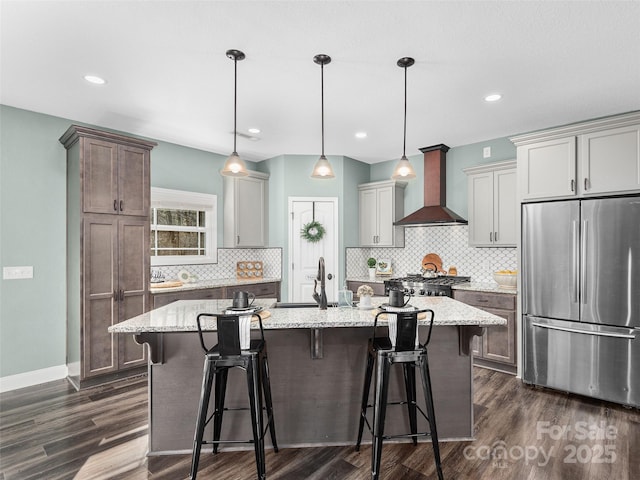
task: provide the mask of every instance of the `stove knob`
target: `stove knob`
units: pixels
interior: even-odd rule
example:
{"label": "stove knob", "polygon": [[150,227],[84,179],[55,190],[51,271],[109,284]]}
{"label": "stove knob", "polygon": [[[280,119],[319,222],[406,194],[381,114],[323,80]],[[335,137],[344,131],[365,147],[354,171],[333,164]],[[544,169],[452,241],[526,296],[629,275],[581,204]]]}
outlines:
{"label": "stove knob", "polygon": [[413,295],[415,294],[415,290],[412,288],[411,288],[409,293],[412,295]]}
{"label": "stove knob", "polygon": [[423,296],[425,295],[425,290],[423,289],[422,288],[419,292],[420,295]]}
{"label": "stove knob", "polygon": [[432,296],[432,293],[434,292],[430,291],[427,291],[427,296]]}
{"label": "stove knob", "polygon": [[409,294],[409,290],[408,288],[404,288],[404,290],[403,290],[405,294]]}
{"label": "stove knob", "polygon": [[442,292],[439,292],[439,296],[446,296],[446,293],[444,291],[440,291]]}

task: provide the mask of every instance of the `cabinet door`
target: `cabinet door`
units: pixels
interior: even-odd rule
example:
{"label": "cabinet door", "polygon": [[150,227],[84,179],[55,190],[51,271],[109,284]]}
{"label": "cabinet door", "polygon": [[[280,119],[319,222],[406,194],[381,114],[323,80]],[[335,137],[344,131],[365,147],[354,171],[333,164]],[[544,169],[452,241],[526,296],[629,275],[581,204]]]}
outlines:
{"label": "cabinet door", "polygon": [[359,238],[361,246],[375,246],[375,242],[377,235],[377,220],[378,216],[377,211],[377,193],[375,189],[367,189],[359,191]]}
{"label": "cabinet door", "polygon": [[87,213],[103,213],[112,214],[117,213],[119,207],[118,202],[118,145],[110,142],[84,137],[81,167],[82,171],[83,195],[83,211]]}
{"label": "cabinet door", "polygon": [[118,322],[117,258],[117,217],[113,215],[87,215],[83,221],[84,246],[83,251],[83,305],[84,315],[82,325],[82,346],[83,364],[82,379],[110,372],[116,371],[118,366],[116,345],[117,336],[106,331],[108,327]]}
{"label": "cabinet door", "polygon": [[613,129],[582,135],[580,147],[581,173],[580,187],[584,195],[611,193],[640,190],[640,125]]}
{"label": "cabinet door", "polygon": [[487,328],[482,338],[482,358],[489,360],[507,363],[511,365],[516,365],[515,342],[515,312],[504,310],[488,308],[481,308],[484,310],[497,316],[505,318],[508,323],[504,326],[492,326]]}
{"label": "cabinet door", "polygon": [[377,188],[377,236],[376,246],[394,246],[394,228],[393,224],[394,220],[394,210],[395,206],[394,197],[394,188],[390,186]]}
{"label": "cabinet door", "polygon": [[119,145],[118,150],[118,209],[121,214],[136,216],[148,216],[150,208],[150,176],[149,172],[150,164],[150,155],[149,150],[130,146]]}
{"label": "cabinet door", "polygon": [[517,223],[517,210],[518,206],[516,194],[517,177],[515,169],[494,172],[493,176],[494,192],[494,198],[493,202],[494,212],[493,216],[494,222],[493,244],[497,246],[516,246],[517,240],[516,221]]}
{"label": "cabinet door", "polygon": [[[468,213],[469,217],[469,245],[474,246],[491,246],[493,242],[494,222],[493,224],[494,210],[493,206],[494,200],[493,172],[486,173],[471,175],[468,180],[469,209]],[[515,195],[513,201],[515,205]]]}
{"label": "cabinet door", "polygon": [[265,192],[265,183],[263,179],[249,178],[236,178],[235,201],[236,208],[235,215],[236,246],[241,247],[261,247],[266,245],[265,218],[264,212]]}
{"label": "cabinet door", "polygon": [[543,198],[566,197],[572,197],[576,195],[576,138],[573,136],[554,140],[519,146],[517,150],[518,172],[522,200]]}
{"label": "cabinet door", "polygon": [[[150,235],[148,219],[120,217],[118,224],[118,297],[119,322],[141,314],[149,310],[149,249]],[[146,364],[146,351],[142,346],[135,343],[132,335],[125,335],[119,334],[118,368],[134,367]]]}

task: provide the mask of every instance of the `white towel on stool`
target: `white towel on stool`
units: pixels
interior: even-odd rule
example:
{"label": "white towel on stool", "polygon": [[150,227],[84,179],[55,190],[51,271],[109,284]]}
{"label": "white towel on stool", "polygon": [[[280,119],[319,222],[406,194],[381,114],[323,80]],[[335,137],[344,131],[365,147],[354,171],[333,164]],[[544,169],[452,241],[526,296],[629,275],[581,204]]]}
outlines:
{"label": "white towel on stool", "polygon": [[[240,315],[238,324],[239,328],[239,334],[240,346],[241,350],[248,350],[250,347],[250,338],[251,340],[250,331],[252,314],[247,315]],[[228,310],[224,313],[233,315],[239,313],[232,310]]]}
{"label": "white towel on stool", "polygon": [[[389,337],[391,342],[391,346],[395,348],[397,336],[397,315],[393,313],[387,313],[387,317],[389,333]],[[393,307],[389,306],[384,309],[388,312],[411,312],[415,310],[415,307],[411,306],[403,307]],[[419,345],[419,341],[417,333],[417,323],[416,321],[415,344],[416,349]]]}

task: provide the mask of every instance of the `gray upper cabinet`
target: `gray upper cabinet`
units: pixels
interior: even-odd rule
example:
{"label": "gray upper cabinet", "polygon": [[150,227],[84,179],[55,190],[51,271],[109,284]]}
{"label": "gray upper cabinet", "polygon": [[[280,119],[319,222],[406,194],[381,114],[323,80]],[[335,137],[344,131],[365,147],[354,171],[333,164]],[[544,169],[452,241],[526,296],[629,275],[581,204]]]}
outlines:
{"label": "gray upper cabinet", "polygon": [[517,146],[518,178],[519,193],[521,201],[531,201],[542,199],[586,197],[607,194],[632,193],[640,191],[640,111],[526,134],[511,138],[512,142]]}
{"label": "gray upper cabinet", "polygon": [[404,190],[407,182],[381,181],[359,185],[359,242],[361,247],[404,247],[404,227],[394,226],[394,222],[404,217]]}
{"label": "gray upper cabinet", "polygon": [[132,336],[109,334],[108,327],[149,310],[150,238],[149,204],[150,194],[149,182],[150,152],[155,143],[112,133],[74,125],[60,138],[67,151],[67,364],[71,381],[78,389],[131,374],[134,368],[146,369],[147,360],[144,347],[135,343]]}
{"label": "gray upper cabinet", "polygon": [[250,171],[247,177],[225,177],[223,181],[224,215],[224,248],[241,248],[264,247],[268,246],[268,183],[269,175],[264,173]]}
{"label": "gray upper cabinet", "polygon": [[468,177],[468,206],[469,246],[496,247],[516,246],[517,241],[517,206],[516,187],[517,183],[516,172],[516,160],[481,165],[464,169]]}
{"label": "gray upper cabinet", "polygon": [[149,182],[150,154],[148,149],[138,147],[130,145],[124,145],[91,137],[87,137],[82,140],[83,155],[86,160],[83,164],[82,178],[83,184],[83,207],[85,213],[107,213],[140,216],[148,214],[150,205]]}

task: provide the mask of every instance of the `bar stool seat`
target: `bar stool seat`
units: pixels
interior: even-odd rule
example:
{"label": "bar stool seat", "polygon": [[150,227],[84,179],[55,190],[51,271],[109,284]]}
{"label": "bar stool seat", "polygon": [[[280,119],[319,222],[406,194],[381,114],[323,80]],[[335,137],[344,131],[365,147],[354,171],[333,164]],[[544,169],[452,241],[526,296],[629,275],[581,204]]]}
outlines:
{"label": "bar stool seat", "polygon": [[[190,478],[196,480],[202,444],[212,444],[214,453],[218,453],[218,446],[222,443],[246,443],[254,445],[257,470],[257,478],[261,480],[266,478],[264,437],[268,429],[274,450],[278,451],[275,430],[266,346],[261,318],[258,314],[252,314],[251,318],[257,318],[260,328],[260,339],[250,339],[247,349],[241,349],[240,332],[240,314],[217,314],[203,313],[196,316],[200,343],[205,353],[203,379],[195,431]],[[251,414],[252,438],[248,440],[220,440],[224,412],[229,410],[250,410]],[[229,369],[239,367],[246,371],[249,402],[249,408],[225,408],[225,396]],[[201,321],[201,317],[215,317],[217,322],[218,344],[210,348],[205,345]],[[204,429],[213,419],[213,441],[203,441]],[[215,379],[214,412],[209,416],[209,405]],[[263,394],[267,416],[267,425],[264,429],[263,406]]]}
{"label": "bar stool seat", "polygon": [[[359,451],[365,423],[373,435],[372,456],[372,480],[379,480],[383,441],[392,438],[411,438],[415,446],[419,437],[431,437],[438,479],[443,480],[436,423],[428,361],[427,346],[430,341],[435,313],[431,310],[426,309],[407,312],[390,312],[382,311],[377,314],[374,321],[373,334],[368,343],[368,350],[356,451]],[[409,418],[410,432],[405,434],[385,436],[384,430],[387,405],[406,405]],[[406,401],[388,402],[388,393],[390,366],[400,363],[403,367]],[[396,315],[396,335],[395,342],[388,336],[377,336],[378,318],[382,315]],[[417,335],[418,317],[420,313],[426,313],[430,318],[428,336],[424,343],[419,343]],[[416,366],[420,371],[426,406],[426,414],[418,405],[416,399]],[[428,421],[429,432],[417,432],[417,415],[418,411]],[[373,405],[369,404],[369,396],[374,367],[376,368],[376,380]],[[368,408],[373,408],[373,426],[369,421],[367,414]]]}

